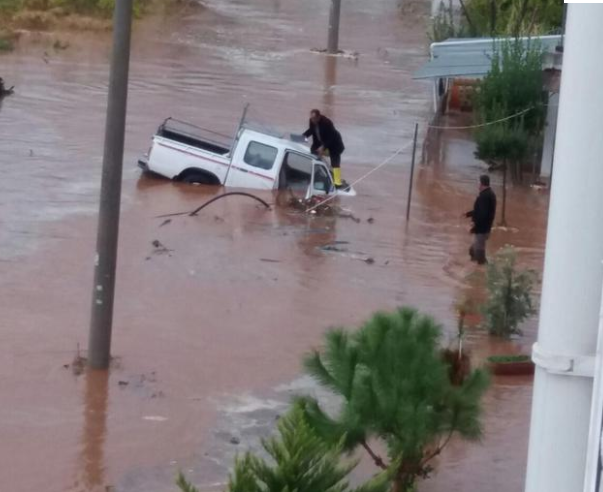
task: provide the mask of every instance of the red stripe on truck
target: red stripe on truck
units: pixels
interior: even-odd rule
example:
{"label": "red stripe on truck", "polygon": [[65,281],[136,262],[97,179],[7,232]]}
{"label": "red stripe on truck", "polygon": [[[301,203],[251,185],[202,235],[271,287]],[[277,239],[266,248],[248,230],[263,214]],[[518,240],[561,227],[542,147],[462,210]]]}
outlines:
{"label": "red stripe on truck", "polygon": [[[218,164],[223,165],[221,166],[229,167],[229,164],[209,158],[195,154],[191,152],[167,145],[162,143],[157,144],[161,146],[173,150],[204,160]],[[236,166],[232,165],[232,168],[236,169],[273,182],[276,180],[269,176],[264,175],[253,171]]]}
{"label": "red stripe on truck", "polygon": [[200,159],[205,160],[222,165],[228,167],[228,164],[227,164],[223,162],[212,159],[205,157],[174,147],[161,143],[159,143],[160,146],[167,148],[186,154]]}

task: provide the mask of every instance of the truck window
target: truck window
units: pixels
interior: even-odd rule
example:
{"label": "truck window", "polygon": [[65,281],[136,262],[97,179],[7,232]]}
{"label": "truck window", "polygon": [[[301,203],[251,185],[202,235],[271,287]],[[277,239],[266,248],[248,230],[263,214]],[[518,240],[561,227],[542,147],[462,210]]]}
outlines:
{"label": "truck window", "polygon": [[279,189],[290,189],[294,191],[300,191],[305,193],[310,184],[312,171],[312,159],[303,155],[292,152],[288,152],[285,156],[279,178]]}
{"label": "truck window", "polygon": [[248,146],[244,158],[244,162],[249,165],[255,167],[267,170],[271,169],[273,167],[278,151],[276,148],[257,142],[251,141]]}

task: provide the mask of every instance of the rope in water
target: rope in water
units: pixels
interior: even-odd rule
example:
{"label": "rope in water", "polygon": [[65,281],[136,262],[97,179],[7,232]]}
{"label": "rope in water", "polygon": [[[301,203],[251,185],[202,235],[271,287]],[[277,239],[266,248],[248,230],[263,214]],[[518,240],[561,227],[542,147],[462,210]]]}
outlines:
{"label": "rope in water", "polygon": [[[398,155],[408,148],[413,144],[413,141],[409,141],[404,145],[397,150],[387,158],[378,165],[353,182],[349,186],[350,188],[367,178],[372,174],[378,170],[386,165]],[[310,212],[330,201],[338,196],[337,194],[334,194],[317,204],[307,209],[306,213]]]}
{"label": "rope in water", "polygon": [[524,114],[534,109],[534,107],[530,107],[514,114],[497,120],[474,125],[462,126],[445,126],[427,125],[428,128],[444,130],[458,130],[471,129],[483,127],[499,123],[515,118]]}

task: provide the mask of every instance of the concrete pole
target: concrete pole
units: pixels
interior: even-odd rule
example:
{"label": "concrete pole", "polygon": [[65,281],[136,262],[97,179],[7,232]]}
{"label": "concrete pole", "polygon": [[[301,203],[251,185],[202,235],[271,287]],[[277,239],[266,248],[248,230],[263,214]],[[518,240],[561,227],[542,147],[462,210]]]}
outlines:
{"label": "concrete pole", "polygon": [[127,99],[132,16],[133,0],[116,0],[113,23],[113,48],[111,62],[103,163],[95,265],[95,275],[93,291],[88,355],[90,368],[105,369],[109,367],[112,328],[115,279],[119,225],[121,190]]}
{"label": "concrete pole", "polygon": [[594,367],[603,276],[603,194],[600,190],[603,179],[603,142],[600,131],[603,96],[599,81],[603,80],[603,64],[597,62],[603,42],[603,5],[589,4],[570,4],[568,14],[554,168],[550,205],[538,342],[534,345],[533,357],[537,365],[534,387],[526,492],[578,492],[583,490],[588,439]]}
{"label": "concrete pole", "polygon": [[329,20],[328,39],[327,53],[334,54],[338,53],[339,47],[339,30],[340,20],[341,4],[341,0],[331,0],[331,4]]}

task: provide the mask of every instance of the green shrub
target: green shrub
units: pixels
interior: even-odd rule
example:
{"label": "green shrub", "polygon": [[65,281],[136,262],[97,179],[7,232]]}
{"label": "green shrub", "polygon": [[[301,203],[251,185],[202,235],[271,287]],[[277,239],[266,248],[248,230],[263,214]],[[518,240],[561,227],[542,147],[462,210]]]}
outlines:
{"label": "green shrub", "polygon": [[14,48],[14,44],[12,40],[8,38],[5,38],[0,36],[0,52],[5,52],[12,51]]}
{"label": "green shrub", "polygon": [[502,162],[517,162],[524,158],[529,148],[529,137],[527,133],[521,125],[514,127],[508,124],[500,123],[502,124],[486,126],[475,135],[476,145],[476,157],[480,159],[495,165]]}
{"label": "green shrub", "polygon": [[537,275],[531,270],[518,271],[516,264],[516,254],[514,248],[507,246],[499,251],[492,262],[487,267],[487,283],[488,297],[483,307],[483,312],[487,329],[494,335],[507,338],[515,334],[521,334],[519,327],[520,323],[535,313],[533,301],[533,286]]}
{"label": "green shrub", "polygon": [[545,94],[543,90],[542,57],[542,49],[536,42],[527,48],[522,41],[518,40],[502,44],[493,55],[491,67],[489,72],[479,85],[479,89],[476,93],[475,106],[480,122],[487,122],[494,121],[502,117],[508,117],[524,111],[530,109],[522,115],[507,121],[512,128],[521,125],[531,136],[540,133],[544,125],[545,107]]}

